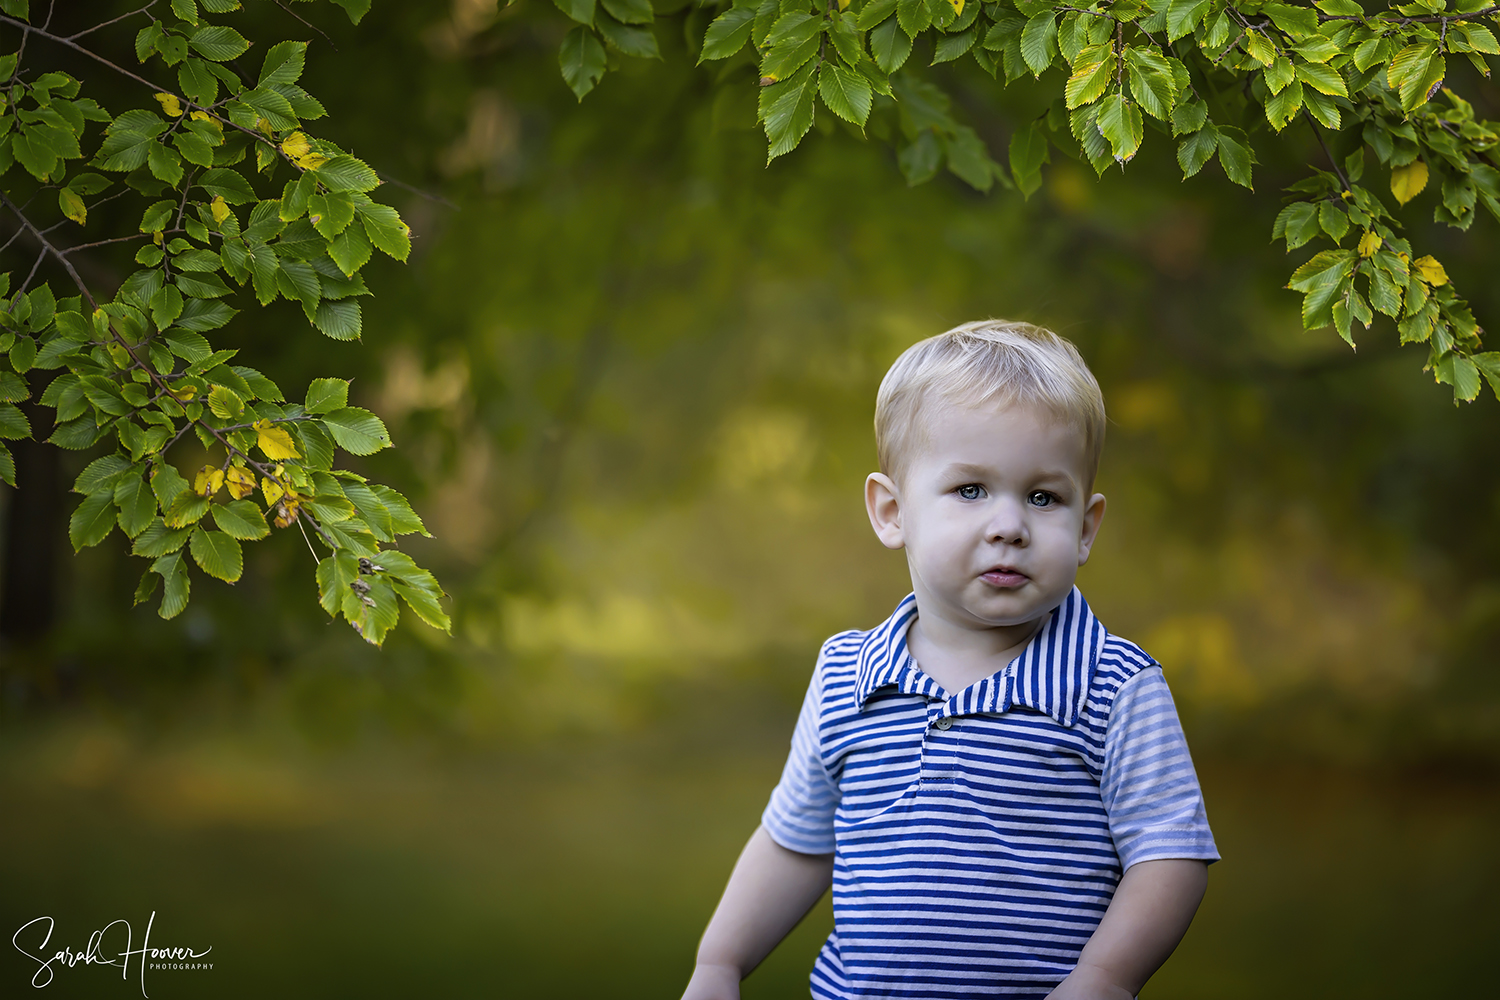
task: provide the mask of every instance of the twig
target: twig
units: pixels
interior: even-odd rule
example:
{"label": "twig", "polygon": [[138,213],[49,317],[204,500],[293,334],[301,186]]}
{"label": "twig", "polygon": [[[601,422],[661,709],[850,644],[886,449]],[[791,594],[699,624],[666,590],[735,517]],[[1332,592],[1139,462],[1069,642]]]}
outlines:
{"label": "twig", "polygon": [[303,24],[320,34],[335,52],[338,51],[336,46],[328,35],[323,31],[303,18],[290,8],[281,0],[275,0],[277,6]]}
{"label": "twig", "polygon": [[47,246],[44,244],[37,257],[27,277],[17,289],[17,294],[26,290],[32,280],[35,276],[40,265],[47,253]]}
{"label": "twig", "polygon": [[110,244],[146,238],[148,234],[137,233],[129,235],[74,246],[63,249],[61,253],[65,255],[73,253],[77,251],[90,249]]}
{"label": "twig", "polygon": [[443,196],[432,193],[397,179],[382,171],[377,170],[376,172],[381,181],[410,191],[426,199],[443,205],[447,207],[457,209],[457,205]]}
{"label": "twig", "polygon": [[1320,129],[1305,106],[1302,110],[1305,117],[1312,129],[1342,186],[1345,191],[1350,191],[1350,184],[1341,167],[1331,152],[1323,137]]}
{"label": "twig", "polygon": [[46,251],[50,251],[62,264],[92,309],[96,309],[97,305],[90,291],[84,283],[71,261],[46,238],[14,204],[4,192],[0,190],[0,202],[10,209],[22,223],[38,240]]}
{"label": "twig", "polygon": [[132,11],[78,32],[70,36],[67,36],[67,40],[72,41],[121,21],[145,12],[155,5],[156,0],[152,1],[142,8]]}

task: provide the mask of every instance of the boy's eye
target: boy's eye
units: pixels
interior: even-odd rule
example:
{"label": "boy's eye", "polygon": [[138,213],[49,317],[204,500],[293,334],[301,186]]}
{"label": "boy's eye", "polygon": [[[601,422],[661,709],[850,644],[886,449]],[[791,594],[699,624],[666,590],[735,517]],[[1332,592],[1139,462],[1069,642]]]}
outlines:
{"label": "boy's eye", "polygon": [[1050,506],[1056,499],[1054,495],[1045,491],[1034,491],[1028,497],[1028,502],[1035,506],[1042,507]]}
{"label": "boy's eye", "polygon": [[984,496],[984,488],[976,484],[968,484],[958,488],[957,492],[960,497],[965,500],[977,500]]}

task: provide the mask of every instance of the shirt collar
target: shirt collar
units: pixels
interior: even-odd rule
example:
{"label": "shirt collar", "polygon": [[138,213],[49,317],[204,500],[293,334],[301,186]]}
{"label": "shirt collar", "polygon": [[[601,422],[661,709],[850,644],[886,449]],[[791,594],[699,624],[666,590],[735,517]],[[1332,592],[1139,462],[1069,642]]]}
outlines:
{"label": "shirt collar", "polygon": [[[1046,714],[1063,726],[1074,726],[1083,708],[1095,668],[1108,636],[1076,585],[1029,643],[1005,668],[960,692],[952,692],[942,714],[1003,713],[1016,704]],[[868,633],[858,655],[856,698],[860,710],[876,690],[893,685],[908,693],[933,694],[939,690],[935,682],[918,671],[907,647],[907,633],[917,614],[915,593],[902,600],[891,617]]]}

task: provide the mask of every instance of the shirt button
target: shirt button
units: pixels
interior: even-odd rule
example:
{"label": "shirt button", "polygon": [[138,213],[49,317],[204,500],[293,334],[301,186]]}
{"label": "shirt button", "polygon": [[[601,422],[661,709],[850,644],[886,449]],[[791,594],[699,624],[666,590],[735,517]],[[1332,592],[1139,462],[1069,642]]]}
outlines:
{"label": "shirt button", "polygon": [[947,731],[953,724],[953,719],[950,717],[944,717],[939,719],[933,724],[936,729]]}

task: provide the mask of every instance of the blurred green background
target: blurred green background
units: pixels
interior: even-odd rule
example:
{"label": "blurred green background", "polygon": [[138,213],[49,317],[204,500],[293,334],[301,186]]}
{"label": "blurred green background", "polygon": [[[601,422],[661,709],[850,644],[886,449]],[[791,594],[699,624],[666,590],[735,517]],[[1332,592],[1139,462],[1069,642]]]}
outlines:
{"label": "blurred green background", "polygon": [[[214,970],[150,972],[151,996],[674,996],[688,978],[697,937],[777,775],[819,640],[836,630],[877,624],[907,590],[903,561],[871,538],[861,505],[875,389],[887,365],[911,342],[978,316],[1041,321],[1076,340],[1101,380],[1112,419],[1099,486],[1111,499],[1102,538],[1080,581],[1100,618],[1163,661],[1195,753],[1223,860],[1188,939],[1142,995],[1157,998],[1465,995],[1488,987],[1500,876],[1492,847],[1500,814],[1499,410],[1491,397],[1459,409],[1382,326],[1350,352],[1331,331],[1302,332],[1286,259],[1267,241],[1280,189],[1321,156],[1309,135],[1261,143],[1255,196],[1207,175],[1182,184],[1165,138],[1104,180],[1056,152],[1039,195],[977,194],[950,176],[908,190],[888,145],[825,120],[797,153],[765,168],[747,69],[720,86],[687,50],[701,11],[662,17],[662,63],[623,65],[579,106],[556,72],[564,17],[542,2],[385,3],[356,30],[321,5],[298,9],[331,37],[326,41],[267,3],[250,11],[267,35],[313,39],[306,85],[334,111],[321,132],[423,192],[385,188],[415,231],[413,261],[374,273],[362,345],[321,340],[293,310],[244,313],[227,335],[293,396],[317,375],[354,375],[353,398],[388,421],[398,449],[357,463],[411,495],[436,538],[410,543],[453,595],[451,639],[407,617],[381,652],[317,609],[312,559],[295,533],[255,547],[235,588],[196,577],[191,608],[170,624],[128,602],[141,567],[112,542],[74,558],[56,522],[53,560],[11,569],[0,604],[40,588],[56,599],[52,618],[9,624],[0,658],[0,927],[53,915],[58,947],[122,917],[140,932],[154,910],[153,944],[212,945]],[[1417,247],[1439,253],[1483,320],[1500,318],[1493,219],[1463,237],[1422,224],[1431,192],[1407,212]],[[931,69],[997,154],[1046,99],[1024,82],[1002,95],[983,76]],[[796,997],[831,918],[825,902],[746,985],[746,997]],[[60,970],[47,995],[100,998],[136,988],[84,966]],[[12,949],[0,963],[0,994],[19,995],[33,967]],[[1492,116],[1500,95],[1477,77],[1462,84]],[[14,540],[16,493],[0,501]],[[88,457],[64,455],[64,483]]]}

